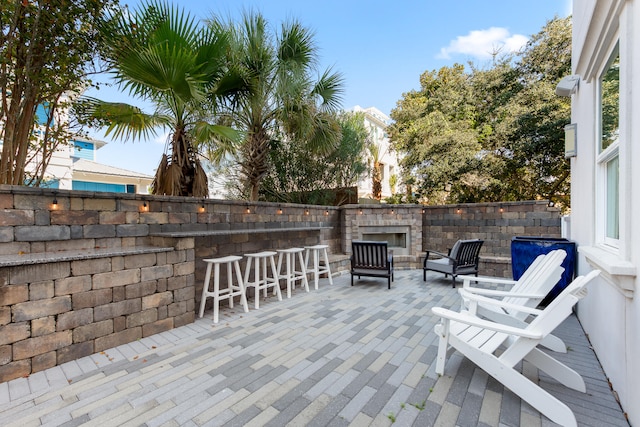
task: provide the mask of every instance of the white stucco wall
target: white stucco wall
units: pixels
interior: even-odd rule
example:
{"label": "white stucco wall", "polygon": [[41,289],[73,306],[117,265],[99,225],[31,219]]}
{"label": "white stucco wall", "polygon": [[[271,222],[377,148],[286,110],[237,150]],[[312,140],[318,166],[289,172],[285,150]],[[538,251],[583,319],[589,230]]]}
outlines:
{"label": "white stucco wall", "polygon": [[[386,128],[390,122],[390,118],[375,107],[363,108],[359,106],[355,106],[352,111],[364,113],[365,119],[365,125],[369,131],[372,142],[381,148],[379,160],[384,166],[381,194],[383,199],[392,195],[389,179],[393,173],[399,177],[400,172],[396,153],[390,150],[390,142],[386,132]],[[358,197],[372,198],[372,181],[370,175],[358,183]],[[401,191],[399,181],[396,185],[395,192]]]}
{"label": "white stucco wall", "polygon": [[[639,0],[613,0],[609,1],[573,0],[573,72],[581,76],[579,87],[572,100],[572,122],[577,124],[577,156],[571,159],[572,177],[571,238],[579,244],[579,273],[583,274],[593,268],[599,268],[604,273],[589,288],[589,295],[579,304],[578,312],[580,320],[591,341],[606,374],[610,380],[632,425],[640,425],[640,317],[640,284],[636,275],[640,264],[640,229],[637,218],[640,211],[640,95],[640,6]],[[604,245],[598,233],[602,202],[597,196],[599,183],[597,163],[599,133],[598,114],[598,79],[617,39],[619,41],[620,63],[620,137],[619,148],[620,170],[620,235],[618,248]]]}

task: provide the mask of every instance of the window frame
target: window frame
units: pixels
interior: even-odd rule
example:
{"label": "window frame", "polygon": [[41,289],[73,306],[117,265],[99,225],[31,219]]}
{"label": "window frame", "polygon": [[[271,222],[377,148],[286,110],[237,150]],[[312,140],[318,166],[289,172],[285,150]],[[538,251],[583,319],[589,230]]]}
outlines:
{"label": "window frame", "polygon": [[[618,138],[603,149],[603,104],[602,100],[603,94],[603,78],[617,57],[620,64],[622,59],[620,55],[619,41],[617,38],[609,53],[608,60],[598,76],[596,119],[596,169],[596,205],[599,209],[596,213],[596,242],[612,252],[619,253],[621,245],[620,238],[621,211],[620,198],[620,186],[621,182],[620,165],[620,96],[618,100]],[[615,209],[617,216],[617,237],[608,236],[608,227],[610,214],[609,209],[609,180],[608,167],[614,159],[618,159],[617,188],[617,205]]]}

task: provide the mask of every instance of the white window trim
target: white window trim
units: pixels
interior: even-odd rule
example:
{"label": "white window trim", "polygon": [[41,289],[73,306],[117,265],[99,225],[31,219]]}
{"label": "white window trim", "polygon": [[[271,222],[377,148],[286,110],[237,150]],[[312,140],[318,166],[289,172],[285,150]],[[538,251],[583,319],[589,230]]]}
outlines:
{"label": "white window trim", "polygon": [[[601,270],[603,279],[630,300],[634,296],[637,267],[625,257],[625,247],[629,242],[625,242],[625,231],[628,212],[622,205],[622,197],[619,207],[619,239],[606,238],[606,172],[607,162],[617,155],[619,159],[619,188],[620,194],[625,194],[627,172],[622,156],[624,152],[626,134],[623,125],[624,120],[631,119],[621,114],[628,114],[630,110],[623,95],[625,88],[623,67],[627,65],[628,59],[625,55],[624,45],[617,36],[613,38],[612,47],[604,58],[610,58],[615,50],[615,45],[619,43],[618,49],[621,56],[620,107],[620,137],[604,150],[600,151],[601,143],[601,89],[599,85],[597,100],[598,104],[594,130],[596,138],[594,171],[595,175],[596,196],[595,227],[595,244],[591,246],[580,246],[578,250],[592,267]],[[600,86],[600,77],[607,69],[601,69],[597,79]],[[607,61],[605,67],[610,66]]]}
{"label": "white window trim", "polygon": [[[616,140],[596,158],[596,195],[597,201],[596,205],[598,210],[596,214],[596,242],[607,247],[614,251],[618,252],[620,248],[620,238],[616,239],[607,236],[607,219],[607,170],[608,162],[618,155],[619,158],[619,140]],[[621,207],[618,206],[619,223],[620,223]]]}

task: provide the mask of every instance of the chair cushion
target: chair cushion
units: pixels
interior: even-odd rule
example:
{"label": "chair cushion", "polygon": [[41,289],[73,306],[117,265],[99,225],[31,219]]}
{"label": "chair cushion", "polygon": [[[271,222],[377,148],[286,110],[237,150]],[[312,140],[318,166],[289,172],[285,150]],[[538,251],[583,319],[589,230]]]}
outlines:
{"label": "chair cushion", "polygon": [[452,273],[453,269],[452,261],[447,258],[439,258],[441,259],[430,260],[426,261],[425,269],[437,271],[450,274]]}

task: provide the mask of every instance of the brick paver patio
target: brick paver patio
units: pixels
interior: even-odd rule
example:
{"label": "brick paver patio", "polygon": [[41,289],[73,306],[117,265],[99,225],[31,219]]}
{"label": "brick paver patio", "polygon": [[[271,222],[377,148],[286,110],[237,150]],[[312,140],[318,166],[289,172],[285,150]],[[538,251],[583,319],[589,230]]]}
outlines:
{"label": "brick paver patio", "polygon": [[[351,288],[349,274],[334,278],[333,287],[323,278],[319,290],[306,293],[298,288],[290,300],[270,298],[257,309],[244,314],[241,308],[222,307],[220,324],[213,325],[211,310],[194,323],[0,385],[0,426],[78,425],[115,426],[417,426],[545,426],[554,424],[457,353],[448,362],[443,378],[434,373],[437,339],[432,329],[436,321],[430,311],[431,306],[459,307],[458,295],[448,280],[434,273],[428,275],[428,285],[422,281],[422,270],[398,271],[391,290],[387,290],[386,279],[363,279]],[[567,354],[555,356],[582,374],[588,386],[586,395],[566,388],[526,364],[522,367],[528,377],[538,379],[539,384],[570,406],[582,426],[629,426],[576,317],[569,318],[556,333],[571,347]]]}

